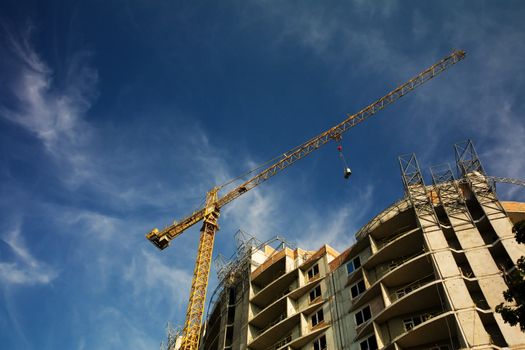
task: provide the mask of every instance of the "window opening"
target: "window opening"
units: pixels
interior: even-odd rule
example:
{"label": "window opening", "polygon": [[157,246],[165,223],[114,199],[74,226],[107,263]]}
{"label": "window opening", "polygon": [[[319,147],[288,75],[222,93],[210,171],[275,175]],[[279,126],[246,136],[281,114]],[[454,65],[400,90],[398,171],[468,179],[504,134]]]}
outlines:
{"label": "window opening", "polygon": [[425,313],[427,314],[415,315],[409,318],[403,320],[403,324],[406,331],[408,331],[412,329],[423,322],[424,322],[431,318],[432,316],[431,314]]}
{"label": "window opening", "polygon": [[358,326],[367,321],[371,318],[371,311],[369,306],[367,306],[355,313],[355,317],[356,325]]}
{"label": "window opening", "polygon": [[309,269],[307,273],[308,277],[309,280],[319,275],[319,268],[318,264],[316,264],[310,269]]}
{"label": "window opening", "polygon": [[324,321],[324,316],[323,309],[321,309],[315,313],[311,318],[312,327],[313,327]]}
{"label": "window opening", "polygon": [[324,335],[314,341],[313,343],[314,347],[313,345],[314,350],[323,350],[327,349],[327,345],[326,338]]}
{"label": "window opening", "polygon": [[361,294],[366,290],[364,280],[360,280],[351,287],[351,293],[352,299],[356,298],[357,296]]}
{"label": "window opening", "polygon": [[352,260],[346,265],[347,269],[347,273],[350,274],[352,273],[361,266],[360,257],[358,256]]}
{"label": "window opening", "polygon": [[377,342],[374,334],[360,343],[360,350],[376,350],[378,349]]}
{"label": "window opening", "polygon": [[316,299],[321,296],[321,289],[320,285],[317,285],[315,288],[310,291],[309,296],[310,302],[312,302]]}

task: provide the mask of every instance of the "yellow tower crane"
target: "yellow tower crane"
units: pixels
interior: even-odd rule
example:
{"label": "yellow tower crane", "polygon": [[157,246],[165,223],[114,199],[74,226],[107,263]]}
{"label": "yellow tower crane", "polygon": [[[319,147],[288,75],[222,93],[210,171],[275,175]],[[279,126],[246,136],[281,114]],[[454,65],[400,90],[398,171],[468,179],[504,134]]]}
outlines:
{"label": "yellow tower crane", "polygon": [[182,333],[181,350],[194,350],[198,349],[201,326],[204,309],[215,234],[219,229],[218,224],[219,212],[222,207],[270,178],[327,143],[331,140],[340,140],[343,133],[387,106],[439,74],[465,57],[465,51],[457,50],[371,104],[353,115],[348,114],[346,119],[340,123],[278,157],[274,162],[237,187],[220,197],[218,193],[223,186],[212,188],[207,194],[204,208],[200,209],[183,219],[161,230],[154,229],[145,236],[161,250],[169,246],[171,240],[193,225],[202,220],[203,222],[196,261],[194,271],[184,327]]}

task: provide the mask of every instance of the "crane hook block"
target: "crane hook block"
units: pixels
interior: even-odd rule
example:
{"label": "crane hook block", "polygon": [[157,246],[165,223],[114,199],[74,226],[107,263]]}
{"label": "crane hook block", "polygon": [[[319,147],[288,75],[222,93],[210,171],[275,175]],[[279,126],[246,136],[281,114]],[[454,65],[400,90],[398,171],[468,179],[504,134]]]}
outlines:
{"label": "crane hook block", "polygon": [[340,153],[342,150],[342,146],[340,145],[338,145],[337,149]]}
{"label": "crane hook block", "polygon": [[351,176],[352,172],[350,168],[348,167],[346,167],[344,171],[344,178],[347,179]]}

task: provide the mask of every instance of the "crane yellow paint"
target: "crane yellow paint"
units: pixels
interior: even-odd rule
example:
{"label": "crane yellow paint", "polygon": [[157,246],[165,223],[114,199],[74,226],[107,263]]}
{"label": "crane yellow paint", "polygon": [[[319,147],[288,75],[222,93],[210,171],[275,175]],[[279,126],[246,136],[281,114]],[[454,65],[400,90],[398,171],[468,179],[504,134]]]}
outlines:
{"label": "crane yellow paint", "polygon": [[219,198],[218,193],[221,187],[215,187],[207,193],[205,208],[198,210],[187,217],[161,230],[153,229],[145,237],[160,249],[165,249],[173,239],[198,222],[203,221],[189,300],[184,328],[182,334],[181,350],[197,350],[198,348],[203,313],[215,235],[218,229],[218,220],[220,209],[225,205],[267,180],[332,140],[339,140],[345,132],[376,113],[461,60],[465,57],[465,51],[458,50],[449,55],[355,114],[348,114],[345,120],[324,132],[287,152],[283,153],[272,165],[268,166],[251,178]]}

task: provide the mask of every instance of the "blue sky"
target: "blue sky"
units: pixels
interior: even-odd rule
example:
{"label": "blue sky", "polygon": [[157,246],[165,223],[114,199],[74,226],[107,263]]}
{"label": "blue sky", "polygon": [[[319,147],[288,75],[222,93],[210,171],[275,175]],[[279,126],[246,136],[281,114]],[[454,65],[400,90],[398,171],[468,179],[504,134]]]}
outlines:
{"label": "blue sky", "polygon": [[[457,48],[468,51],[464,61],[346,134],[343,141],[344,153],[355,174],[345,182],[335,143],[327,146],[223,209],[215,252],[229,256],[234,250],[233,234],[240,228],[264,240],[279,234],[305,248],[315,249],[325,242],[341,251],[350,245],[356,230],[403,193],[396,156],[415,151],[429,183],[429,166],[454,161],[453,144],[471,137],[489,174],[525,179],[525,126],[524,83],[525,41],[525,4],[520,1],[265,1],[25,1],[3,0],[0,9],[0,341],[4,349],[153,349],[164,339],[166,321],[182,325],[198,239],[199,224],[178,237],[169,249],[160,252],[144,239],[145,233],[189,214],[202,200],[207,190],[299,144],[342,120]],[[525,201],[524,189],[498,185],[501,199]],[[215,271],[211,272],[211,288],[216,284]]]}

